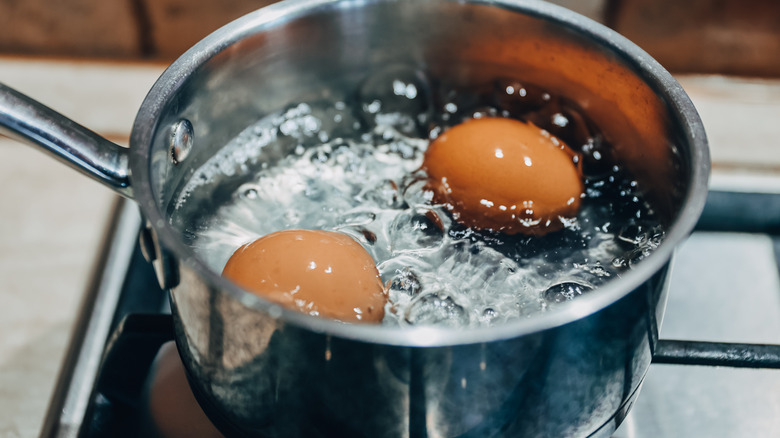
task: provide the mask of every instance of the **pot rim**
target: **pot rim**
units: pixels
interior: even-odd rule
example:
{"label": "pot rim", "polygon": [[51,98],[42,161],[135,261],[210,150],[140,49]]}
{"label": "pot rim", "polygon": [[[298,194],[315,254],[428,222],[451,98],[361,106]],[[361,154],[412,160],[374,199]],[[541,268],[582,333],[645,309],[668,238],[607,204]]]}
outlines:
{"label": "pot rim", "polygon": [[706,135],[697,111],[679,83],[653,58],[629,40],[607,27],[562,7],[537,0],[465,0],[471,3],[503,8],[546,20],[570,29],[617,53],[647,84],[666,99],[672,116],[679,120],[684,140],[690,144],[691,179],[683,200],[683,206],[659,247],[649,256],[636,266],[598,288],[597,292],[557,306],[531,318],[516,320],[492,327],[461,328],[423,327],[392,327],[369,324],[350,324],[308,315],[287,309],[244,291],[217,273],[194,255],[158,208],[149,179],[149,154],[152,140],[166,102],[186,82],[193,72],[222,50],[245,37],[316,11],[332,8],[358,7],[366,3],[377,3],[385,0],[340,1],[336,0],[287,0],[252,12],[224,26],[197,43],[169,66],[152,87],[143,102],[135,121],[131,136],[130,166],[136,200],[162,245],[190,269],[200,274],[209,284],[247,306],[303,329],[363,342],[402,346],[450,346],[508,339],[543,331],[572,322],[597,312],[631,293],[662,268],[671,258],[675,249],[692,231],[703,208],[706,197],[710,166]]}

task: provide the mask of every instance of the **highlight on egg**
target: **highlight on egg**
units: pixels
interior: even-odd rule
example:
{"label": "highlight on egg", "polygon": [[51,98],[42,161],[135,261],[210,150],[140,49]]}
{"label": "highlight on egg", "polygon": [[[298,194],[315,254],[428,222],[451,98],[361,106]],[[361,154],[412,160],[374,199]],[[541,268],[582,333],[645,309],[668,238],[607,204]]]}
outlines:
{"label": "highlight on egg", "polygon": [[445,204],[458,222],[471,228],[492,230],[510,234],[542,235],[561,229],[566,221],[577,215],[584,190],[579,155],[550,133],[532,124],[508,118],[487,117],[467,120],[446,131],[433,141],[425,153],[423,167],[429,178],[429,189],[433,191],[435,202]]}
{"label": "highlight on egg", "polygon": [[275,303],[304,313],[331,318],[344,322],[380,322],[384,316],[384,309],[387,299],[379,273],[372,257],[357,241],[342,233],[318,230],[283,230],[266,235],[241,247],[233,253],[224,268],[222,275],[248,291]]}

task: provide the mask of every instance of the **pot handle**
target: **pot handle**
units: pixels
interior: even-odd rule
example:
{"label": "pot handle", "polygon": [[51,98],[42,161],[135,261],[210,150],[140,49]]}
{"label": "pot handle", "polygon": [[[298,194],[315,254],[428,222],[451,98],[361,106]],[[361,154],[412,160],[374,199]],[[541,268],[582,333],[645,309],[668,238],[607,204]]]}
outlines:
{"label": "pot handle", "polygon": [[[775,237],[780,235],[780,196],[773,193],[758,193],[709,190],[704,210],[696,226],[696,231],[753,233],[767,234]],[[780,369],[780,345],[712,342],[687,340],[659,339],[655,345],[652,359],[653,363],[683,365],[722,366],[744,368],[757,368]]]}
{"label": "pot handle", "polygon": [[780,345],[723,343],[681,340],[662,340],[658,341],[653,355],[652,362],[662,364],[720,366],[743,368],[757,368],[780,369]]}
{"label": "pot handle", "polygon": [[5,85],[0,82],[0,132],[15,138],[40,147],[46,152],[83,174],[107,186],[122,196],[129,198],[133,197],[129,176],[129,149],[118,145],[23,94]]}

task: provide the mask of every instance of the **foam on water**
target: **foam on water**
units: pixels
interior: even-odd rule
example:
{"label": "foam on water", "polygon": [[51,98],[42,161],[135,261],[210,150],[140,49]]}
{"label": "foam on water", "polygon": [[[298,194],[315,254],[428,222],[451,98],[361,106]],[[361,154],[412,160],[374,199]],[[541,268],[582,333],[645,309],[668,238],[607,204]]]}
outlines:
{"label": "foam on water", "polygon": [[194,223],[174,213],[172,220],[182,223],[194,251],[211,267],[220,272],[230,255],[241,245],[269,233],[291,227],[340,231],[358,240],[375,260],[388,294],[385,323],[395,325],[426,325],[461,326],[493,325],[533,315],[566,300],[575,299],[616,276],[657,247],[664,234],[652,221],[652,210],[645,204],[636,183],[622,174],[620,167],[601,162],[604,148],[596,134],[590,133],[577,150],[583,152],[586,192],[579,215],[561,231],[543,237],[513,236],[470,230],[453,221],[445,206],[432,204],[432,193],[425,189],[425,174],[419,169],[430,138],[468,116],[515,114],[513,101],[503,105],[501,99],[537,97],[525,119],[531,120],[548,110],[548,129],[571,129],[579,114],[564,115],[547,93],[513,81],[500,83],[497,107],[469,106],[463,92],[440,92],[436,112],[428,83],[419,72],[387,71],[368,79],[359,91],[359,101],[353,105],[343,102],[301,103],[264,118],[242,132],[196,172],[177,198],[176,209],[181,210],[194,194],[207,193],[227,177],[240,181],[230,197],[207,217],[197,216]]}

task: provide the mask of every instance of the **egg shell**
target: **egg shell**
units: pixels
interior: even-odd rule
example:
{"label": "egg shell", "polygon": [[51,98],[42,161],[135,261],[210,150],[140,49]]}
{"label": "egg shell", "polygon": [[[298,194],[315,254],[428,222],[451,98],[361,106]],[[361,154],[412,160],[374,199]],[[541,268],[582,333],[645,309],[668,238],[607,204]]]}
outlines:
{"label": "egg shell", "polygon": [[577,154],[561,141],[535,125],[508,118],[489,118],[469,119],[446,131],[432,142],[425,155],[423,167],[430,178],[428,188],[434,192],[434,201],[448,205],[457,221],[467,226],[478,229],[489,229],[510,234],[540,235],[561,229],[565,220],[575,217],[579,209],[584,187]]}
{"label": "egg shell", "polygon": [[379,322],[383,318],[386,298],[380,276],[372,258],[358,242],[343,233],[315,230],[283,230],[264,236],[239,248],[229,259],[222,274],[248,291],[284,306],[309,314],[323,316],[346,322]]}

